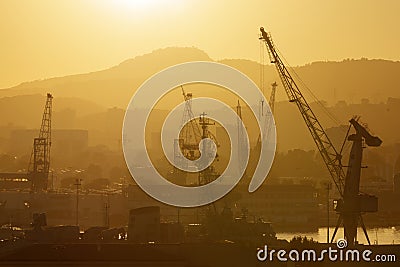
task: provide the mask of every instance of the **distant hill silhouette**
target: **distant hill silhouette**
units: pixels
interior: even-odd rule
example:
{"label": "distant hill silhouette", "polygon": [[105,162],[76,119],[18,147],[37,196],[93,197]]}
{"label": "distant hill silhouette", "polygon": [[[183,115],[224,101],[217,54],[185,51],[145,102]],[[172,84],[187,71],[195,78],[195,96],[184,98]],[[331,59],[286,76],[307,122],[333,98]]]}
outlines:
{"label": "distant hill silhouette", "polygon": [[[185,62],[198,60],[205,61],[213,60],[203,51],[192,47],[172,47],[153,51],[153,52],[127,60],[116,66],[104,70],[83,74],[26,82],[14,87],[0,90],[0,97],[40,93],[44,94],[49,90],[57,97],[75,97],[89,100],[105,107],[115,107],[125,108],[135,90],[148,78],[166,67]],[[394,78],[400,76],[400,62],[396,62],[384,60],[374,60],[361,59],[357,60],[346,60],[339,62],[317,62],[293,68],[318,98],[333,104],[341,100],[345,100],[349,103],[358,103],[364,98],[370,99],[372,103],[386,102],[388,97],[400,98],[400,80]],[[255,83],[259,84],[260,78],[260,65],[254,61],[239,59],[226,59],[219,62],[235,67],[250,77]],[[265,65],[265,92],[269,95],[270,83],[279,80],[273,65]],[[277,100],[285,100],[286,97],[282,88],[278,86]],[[303,88],[304,94],[311,96],[305,88]]]}
{"label": "distant hill silhouette", "polygon": [[124,61],[118,65],[105,70],[83,74],[54,78],[23,83],[17,86],[4,90],[0,90],[0,97],[27,94],[44,93],[50,90],[55,97],[77,97],[90,100],[106,107],[112,107],[117,106],[125,109],[133,93],[144,81],[157,72],[169,66],[189,61],[200,60],[209,61],[211,60],[205,52],[195,48],[168,48],[157,50],[148,54]]}

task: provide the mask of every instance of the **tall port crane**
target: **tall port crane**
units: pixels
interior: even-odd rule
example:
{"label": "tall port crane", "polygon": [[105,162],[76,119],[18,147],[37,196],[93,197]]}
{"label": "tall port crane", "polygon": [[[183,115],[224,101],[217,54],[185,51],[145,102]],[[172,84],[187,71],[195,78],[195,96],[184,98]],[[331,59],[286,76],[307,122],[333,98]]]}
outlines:
{"label": "tall port crane", "polygon": [[[182,152],[183,156],[192,161],[199,159],[202,154],[210,153],[211,146],[206,142],[203,144],[202,151],[199,150],[199,144],[202,139],[209,138],[213,140],[217,147],[219,146],[216,136],[209,130],[209,126],[216,125],[206,115],[204,112],[197,119],[192,110],[192,104],[193,94],[184,90],[183,86],[181,86],[182,93],[185,102],[184,113],[182,119],[182,128],[179,134],[179,139],[175,139],[174,150],[174,161],[177,163],[182,160],[182,155],[177,151],[179,150]],[[199,173],[198,181],[199,185],[205,184],[216,179],[219,176],[215,173],[215,169],[212,165]],[[203,162],[199,161],[195,167],[203,169]],[[174,173],[179,173],[178,169],[174,168]],[[216,156],[218,159],[218,154]]]}
{"label": "tall port crane", "polygon": [[40,131],[38,137],[34,138],[33,148],[30,161],[28,169],[28,177],[31,182],[31,190],[34,192],[42,191],[47,189],[50,163],[51,132],[52,101],[53,97],[50,93],[48,93],[42,119]]}
{"label": "tall port crane", "polygon": [[333,242],[336,233],[339,226],[343,223],[344,229],[344,235],[349,245],[356,243],[358,222],[362,226],[369,244],[370,242],[361,215],[363,212],[373,212],[377,211],[377,199],[376,197],[360,193],[359,188],[361,167],[362,149],[362,143],[365,139],[367,145],[374,146],[378,146],[381,142],[379,138],[371,136],[355,119],[350,120],[351,125],[355,128],[356,134],[349,136],[349,140],[353,142],[352,150],[350,156],[349,165],[345,176],[341,160],[343,156],[337,151],[300,90],[298,86],[278,54],[276,50],[270,34],[260,27],[261,35],[260,40],[264,41],[267,48],[271,63],[275,64],[277,71],[290,102],[295,103],[299,110],[315,143],[336,186],[342,199],[336,201],[336,205],[335,209],[339,214],[338,222],[333,236],[330,242]]}
{"label": "tall port crane", "polygon": [[[182,166],[183,162],[183,157],[193,160],[197,159],[199,156],[198,144],[201,139],[201,134],[199,125],[196,122],[195,117],[192,110],[192,100],[193,96],[191,92],[186,93],[182,85],[181,87],[182,93],[185,102],[184,111],[181,124],[182,128],[178,138],[174,140],[174,164]],[[187,173],[179,170],[178,168],[174,167],[172,172],[174,181],[186,184],[186,179]],[[175,180],[178,178],[178,181]]]}

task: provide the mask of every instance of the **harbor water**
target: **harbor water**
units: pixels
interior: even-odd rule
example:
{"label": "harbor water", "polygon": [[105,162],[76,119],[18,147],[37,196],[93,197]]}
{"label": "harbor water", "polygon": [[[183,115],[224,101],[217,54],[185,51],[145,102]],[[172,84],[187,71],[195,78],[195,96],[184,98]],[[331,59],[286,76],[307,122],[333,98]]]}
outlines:
{"label": "harbor water", "polygon": [[[400,226],[394,226],[396,227],[380,228],[371,228],[367,229],[368,234],[371,244],[400,244]],[[280,239],[285,239],[289,241],[295,236],[300,236],[310,238],[321,243],[327,243],[327,227],[323,228],[319,228],[318,231],[312,232],[282,232],[275,235]],[[368,244],[362,228],[358,228],[357,240],[361,244]],[[334,240],[337,240],[344,237],[343,228],[339,228]],[[334,227],[329,228],[329,233],[330,239],[334,232]]]}

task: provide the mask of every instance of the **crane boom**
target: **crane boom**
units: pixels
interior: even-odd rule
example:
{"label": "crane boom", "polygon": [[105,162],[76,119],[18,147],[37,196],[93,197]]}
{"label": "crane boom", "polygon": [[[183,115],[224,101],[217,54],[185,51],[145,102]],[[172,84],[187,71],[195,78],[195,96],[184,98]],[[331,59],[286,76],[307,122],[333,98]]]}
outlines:
{"label": "crane boom", "polygon": [[270,35],[262,27],[260,28],[261,34],[260,39],[264,41],[270,57],[271,63],[274,63],[279,74],[280,78],[290,102],[294,102],[298,108],[313,138],[333,180],[341,196],[343,196],[344,180],[345,175],[341,163],[341,156],[335,148],[312,110],[286,67],[282,61],[275,48]]}

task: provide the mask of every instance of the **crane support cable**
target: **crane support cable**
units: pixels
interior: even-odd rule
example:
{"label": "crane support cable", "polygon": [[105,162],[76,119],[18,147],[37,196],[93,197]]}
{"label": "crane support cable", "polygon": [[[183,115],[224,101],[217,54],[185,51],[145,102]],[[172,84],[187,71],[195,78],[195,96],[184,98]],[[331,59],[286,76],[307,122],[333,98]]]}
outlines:
{"label": "crane support cable", "polygon": [[343,123],[331,112],[327,109],[313,92],[301,78],[294,69],[294,68],[290,66],[290,65],[286,59],[282,54],[280,50],[276,47],[275,48],[279,54],[281,56],[282,60],[290,71],[296,78],[301,84],[310,94],[311,96],[314,100],[322,109],[327,116],[338,126],[343,125]]}

